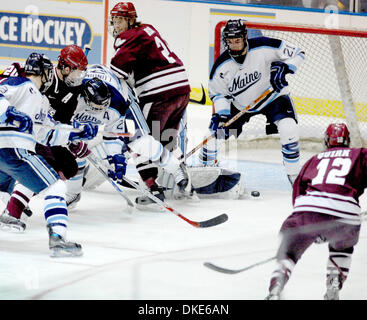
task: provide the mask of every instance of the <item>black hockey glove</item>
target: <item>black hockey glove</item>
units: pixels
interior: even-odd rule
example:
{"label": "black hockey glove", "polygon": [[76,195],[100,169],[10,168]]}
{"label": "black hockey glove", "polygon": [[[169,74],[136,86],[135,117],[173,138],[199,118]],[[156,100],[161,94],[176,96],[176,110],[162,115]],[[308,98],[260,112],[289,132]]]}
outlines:
{"label": "black hockey glove", "polygon": [[270,82],[272,86],[276,92],[280,92],[284,87],[288,86],[288,82],[286,80],[286,74],[290,73],[291,74],[295,73],[294,72],[294,71],[290,69],[288,65],[282,62],[279,61],[271,63],[271,67]]}
{"label": "black hockey glove", "polygon": [[229,130],[227,127],[221,128],[227,121],[231,119],[231,115],[221,115],[215,112],[212,116],[209,128],[216,136],[216,138],[223,139],[227,139],[229,136]]}

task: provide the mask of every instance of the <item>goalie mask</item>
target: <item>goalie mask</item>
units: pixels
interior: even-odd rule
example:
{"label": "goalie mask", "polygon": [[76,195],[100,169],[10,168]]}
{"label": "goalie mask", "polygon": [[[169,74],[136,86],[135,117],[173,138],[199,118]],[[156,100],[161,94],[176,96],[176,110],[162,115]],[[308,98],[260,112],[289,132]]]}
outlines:
{"label": "goalie mask", "polygon": [[241,56],[247,47],[247,29],[243,22],[239,19],[240,20],[228,20],[223,30],[222,35],[222,39],[224,43],[226,48],[230,54],[233,58],[237,58]]}
{"label": "goalie mask", "polygon": [[50,59],[46,55],[37,53],[31,53],[25,62],[24,71],[26,75],[32,75],[41,76],[42,87],[41,85],[42,90],[46,90],[52,83],[54,74],[53,69],[53,65]]}
{"label": "goalie mask", "polygon": [[125,31],[131,28],[133,28],[136,22],[137,15],[136,10],[132,2],[119,2],[114,6],[110,12],[109,23],[110,29],[110,33],[114,36],[112,37],[117,37],[120,33]]}
{"label": "goalie mask", "polygon": [[346,124],[342,123],[340,124],[332,123],[334,124],[330,124],[326,130],[324,140],[325,147],[329,149],[329,148],[338,147],[349,147],[350,145],[350,134]]}
{"label": "goalie mask", "polygon": [[[58,58],[58,67],[62,72],[64,82],[69,86],[72,87],[81,85],[82,81],[85,76],[88,63],[87,57],[82,49],[76,45],[69,45],[62,49]],[[69,73],[66,73],[66,68],[70,69]]]}
{"label": "goalie mask", "polygon": [[110,105],[111,101],[111,93],[107,85],[103,81],[98,78],[94,78],[85,82],[83,87],[83,91],[82,93],[89,110],[93,113],[98,113],[103,111]]}

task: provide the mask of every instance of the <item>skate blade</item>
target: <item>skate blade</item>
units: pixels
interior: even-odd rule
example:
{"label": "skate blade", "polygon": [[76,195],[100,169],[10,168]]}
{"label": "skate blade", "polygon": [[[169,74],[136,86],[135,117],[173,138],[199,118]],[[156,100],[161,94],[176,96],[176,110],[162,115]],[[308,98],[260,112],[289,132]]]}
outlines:
{"label": "skate blade", "polygon": [[136,209],[140,210],[141,211],[148,211],[159,212],[163,212],[164,210],[160,205],[153,203],[149,203],[151,204],[144,204],[146,205],[141,204],[137,204],[135,205]]}
{"label": "skate blade", "polygon": [[187,200],[191,202],[196,202],[194,203],[200,202],[200,200],[196,193],[197,192],[191,193],[193,194],[188,193],[184,192],[186,193],[178,193],[173,195],[173,198],[176,200]]}
{"label": "skate blade", "polygon": [[76,202],[75,204],[71,204],[68,206],[67,207],[68,211],[74,211],[76,209],[77,205]]}
{"label": "skate blade", "polygon": [[83,255],[83,251],[81,250],[69,251],[61,249],[50,249],[51,253],[50,252],[50,257],[54,258],[65,257],[78,257]]}
{"label": "skate blade", "polygon": [[4,224],[0,224],[1,231],[2,230],[6,232],[15,233],[24,233],[25,231],[25,229],[21,228],[21,227],[5,225]]}

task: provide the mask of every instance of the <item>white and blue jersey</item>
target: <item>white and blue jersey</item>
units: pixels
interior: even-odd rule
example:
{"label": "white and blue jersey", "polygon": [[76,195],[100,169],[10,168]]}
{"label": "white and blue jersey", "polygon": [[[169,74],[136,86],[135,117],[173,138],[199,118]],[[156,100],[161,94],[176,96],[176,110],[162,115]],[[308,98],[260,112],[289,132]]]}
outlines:
{"label": "white and blue jersey", "polygon": [[145,118],[137,102],[136,94],[134,94],[133,90],[127,83],[127,82],[121,79],[118,79],[110,69],[104,66],[99,64],[95,64],[88,67],[86,75],[85,80],[91,79],[95,77],[103,81],[107,84],[112,94],[111,103],[111,107],[117,110],[120,114],[125,116],[125,117],[134,121],[135,127],[138,131],[139,129],[142,134],[147,134],[150,132],[149,127],[146,122]]}
{"label": "white and blue jersey", "polygon": [[[238,63],[232,58],[227,50],[222,53],[215,62],[211,71],[209,83],[209,94],[210,98],[213,102],[215,113],[224,114],[230,114],[230,108],[231,104],[239,110],[243,109],[254,101],[264,92],[271,87],[270,79],[271,63],[276,61],[280,61],[287,64],[291,70],[295,72],[305,57],[303,50],[283,40],[264,37],[248,39],[248,51],[242,64]],[[280,96],[289,94],[289,90],[286,86],[278,93],[273,94],[271,98],[257,108],[250,109],[248,113],[258,112],[275,99]]]}
{"label": "white and blue jersey", "polygon": [[72,127],[65,125],[60,125],[47,115],[50,106],[47,98],[43,95],[39,91],[32,81],[25,77],[10,77],[0,80],[0,116],[5,119],[5,112],[9,106],[14,106],[16,110],[28,115],[31,119],[33,124],[33,128],[32,132],[19,132],[16,125],[8,124],[4,122],[0,123],[0,148],[18,148],[31,151],[35,151],[35,146],[36,142],[51,145],[66,145],[68,141],[68,132],[65,130],[54,130],[50,131],[50,127]]}
{"label": "white and blue jersey", "polygon": [[104,142],[108,149],[108,153],[111,155],[117,154],[121,154],[124,142],[119,139],[118,136],[112,133],[126,133],[125,123],[125,119],[124,115],[120,113],[117,109],[111,106],[107,107],[105,110],[98,112],[94,112],[90,110],[88,106],[83,97],[79,97],[77,108],[71,120],[76,128],[84,124],[91,123],[100,126],[104,126],[104,131],[103,136]]}
{"label": "white and blue jersey", "polygon": [[111,93],[111,103],[105,110],[98,112],[91,110],[88,106],[83,96],[79,97],[77,107],[71,120],[75,127],[88,123],[91,123],[100,126],[104,126],[104,131],[103,136],[104,142],[108,150],[108,154],[113,155],[122,153],[124,142],[118,138],[115,134],[122,133],[126,133],[125,115],[130,105],[129,95],[127,86],[122,86],[120,82],[109,69],[101,65],[92,65],[87,70],[86,76],[83,82],[87,81],[94,78],[98,78],[104,82],[108,87]]}

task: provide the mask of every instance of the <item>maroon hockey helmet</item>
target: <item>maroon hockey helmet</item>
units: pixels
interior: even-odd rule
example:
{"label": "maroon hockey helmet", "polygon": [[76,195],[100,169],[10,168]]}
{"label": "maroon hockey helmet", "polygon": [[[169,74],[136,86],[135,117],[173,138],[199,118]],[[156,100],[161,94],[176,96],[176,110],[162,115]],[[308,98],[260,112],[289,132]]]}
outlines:
{"label": "maroon hockey helmet", "polygon": [[136,10],[132,2],[119,2],[114,6],[110,12],[111,16],[119,16],[129,18],[137,18],[137,15]]}
{"label": "maroon hockey helmet", "polygon": [[69,45],[65,47],[62,49],[58,58],[59,64],[59,66],[64,67],[68,66],[72,69],[86,70],[88,63],[87,57],[86,56],[83,50],[78,46],[73,44],[74,45]]}
{"label": "maroon hockey helmet", "polygon": [[327,128],[325,134],[324,142],[326,147],[328,148],[339,147],[349,147],[350,143],[350,134],[346,124],[342,123],[339,124],[335,123],[331,123]]}

